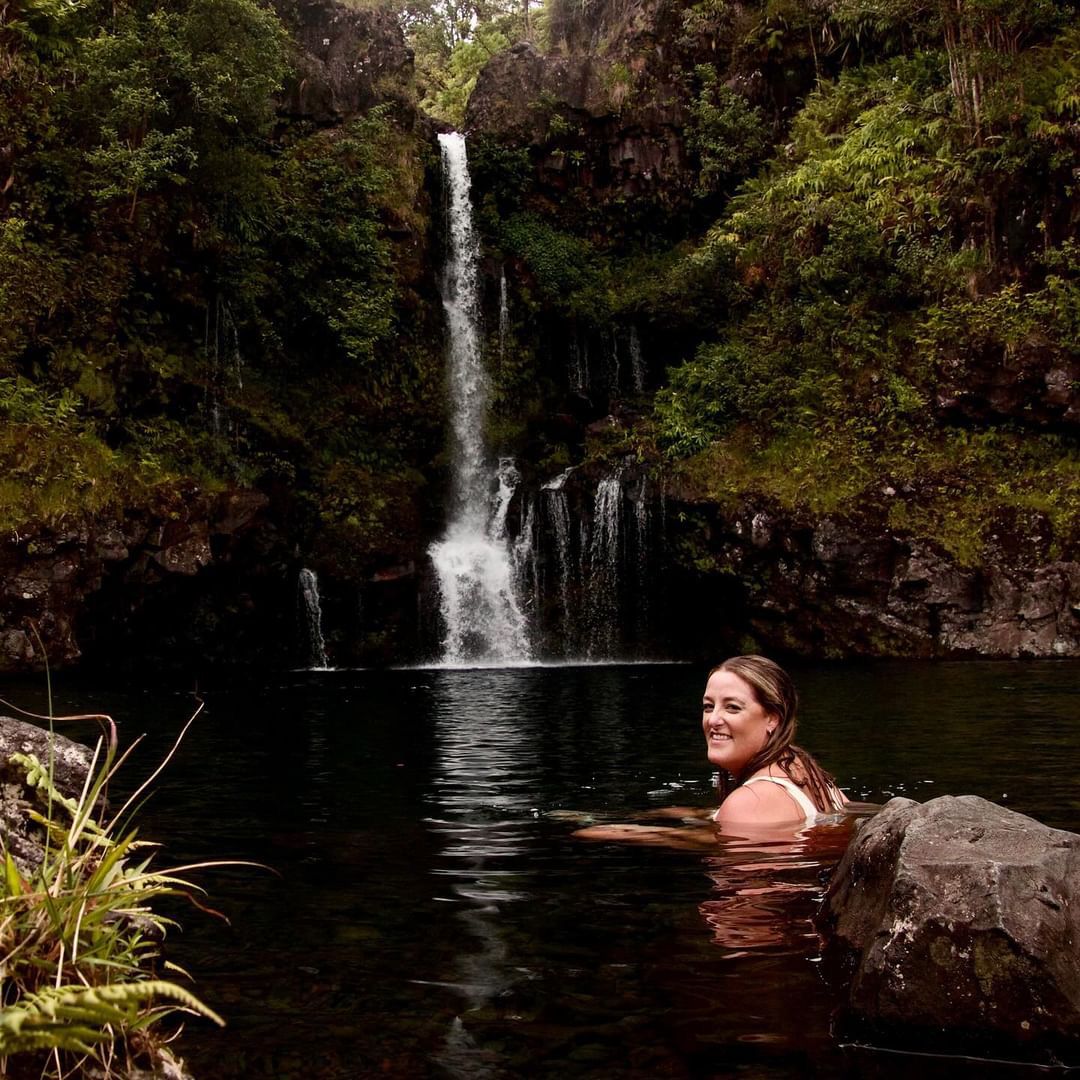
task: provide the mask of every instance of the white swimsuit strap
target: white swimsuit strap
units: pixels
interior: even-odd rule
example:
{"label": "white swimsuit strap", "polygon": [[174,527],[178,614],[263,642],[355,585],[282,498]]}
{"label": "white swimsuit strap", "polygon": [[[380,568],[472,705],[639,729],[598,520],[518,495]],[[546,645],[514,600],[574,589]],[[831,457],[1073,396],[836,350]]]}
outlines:
{"label": "white swimsuit strap", "polygon": [[747,780],[742,786],[748,786],[757,782],[770,782],[783,788],[795,802],[808,821],[813,821],[817,816],[819,812],[816,807],[802,789],[789,779],[767,775],[760,775]]}

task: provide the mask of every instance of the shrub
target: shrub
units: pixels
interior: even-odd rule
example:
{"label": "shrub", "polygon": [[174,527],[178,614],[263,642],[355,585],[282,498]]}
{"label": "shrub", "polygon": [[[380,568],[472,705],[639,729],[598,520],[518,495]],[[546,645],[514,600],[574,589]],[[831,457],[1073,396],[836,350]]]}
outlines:
{"label": "shrub", "polygon": [[25,772],[26,784],[37,796],[29,817],[44,830],[45,854],[39,866],[20,869],[9,850],[4,849],[0,891],[0,953],[5,957],[0,995],[0,1071],[22,1075],[27,1066],[45,1077],[125,1075],[139,1058],[157,1062],[167,1056],[160,1032],[161,1022],[175,1012],[197,1014],[222,1024],[223,1020],[182,985],[156,976],[158,967],[181,971],[161,958],[159,943],[173,922],[153,910],[154,901],[167,896],[191,896],[197,888],[178,875],[197,866],[152,870],[152,845],[139,840],[128,814],[165,763],[112,815],[105,802],[105,790],[128,754],[118,759],[115,728],[108,717],[99,717],[109,725],[109,736],[99,739],[83,790],[77,798],[67,797],[54,787],[52,763],[28,754],[14,754],[10,761]]}

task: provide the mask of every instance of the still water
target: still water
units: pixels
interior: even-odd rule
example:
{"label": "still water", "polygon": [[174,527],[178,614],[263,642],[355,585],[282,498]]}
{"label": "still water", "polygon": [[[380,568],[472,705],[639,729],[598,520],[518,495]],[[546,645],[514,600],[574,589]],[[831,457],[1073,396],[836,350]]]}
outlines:
{"label": "still water", "polygon": [[[809,921],[846,838],[827,831],[791,848],[760,851],[733,844],[703,852],[576,841],[574,820],[630,820],[653,807],[715,803],[696,712],[705,673],[694,666],[287,673],[262,686],[205,689],[206,706],[142,814],[143,834],[163,841],[171,863],[218,857],[256,860],[277,871],[221,870],[200,878],[231,926],[185,907],[182,933],[170,938],[170,956],[197,976],[195,990],[230,1022],[225,1031],[190,1024],[178,1049],[200,1078],[776,1077],[990,1075],[985,1069],[838,1048],[828,1030],[834,999],[820,976],[818,942]],[[811,665],[793,669],[804,700],[800,737],[854,798],[880,802],[897,793],[921,800],[944,794],[979,794],[1063,828],[1080,830],[1080,794],[1074,780],[1080,742],[1080,667],[1073,663]],[[194,707],[192,691],[113,690],[66,680],[55,691],[55,711],[106,710],[118,720],[123,743],[147,731],[126,776],[132,787],[151,772]],[[42,706],[41,685],[7,681],[0,693],[32,709]]]}

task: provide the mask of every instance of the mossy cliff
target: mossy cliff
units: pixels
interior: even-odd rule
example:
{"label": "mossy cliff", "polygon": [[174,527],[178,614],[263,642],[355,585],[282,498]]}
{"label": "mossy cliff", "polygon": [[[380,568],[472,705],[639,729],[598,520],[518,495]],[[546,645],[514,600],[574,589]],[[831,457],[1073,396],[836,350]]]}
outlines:
{"label": "mossy cliff", "polygon": [[420,647],[425,548],[442,526],[444,414],[435,127],[417,108],[421,96],[465,111],[478,221],[484,236],[486,325],[494,385],[489,438],[536,485],[576,463],[581,484],[629,462],[667,492],[673,653],[757,646],[831,655],[1077,655],[1080,547],[1080,252],[1075,184],[1080,161],[1080,56],[1073,5],[837,0],[826,4],[653,0],[550,1],[518,45],[504,12],[452,46],[444,89],[416,69],[409,41],[425,29],[418,11],[282,0],[274,11],[250,0],[184,0],[172,6],[17,0],[0,15],[0,305],[0,529],[0,667],[40,664],[34,626],[53,659],[287,662],[294,657],[295,581],[301,565],[321,573],[335,661],[410,659]]}
{"label": "mossy cliff", "polygon": [[[829,655],[1076,655],[1080,652],[1079,255],[1074,187],[1080,144],[1076,32],[1072,5],[920,5],[848,2],[820,5],[611,0],[586,7],[550,4],[547,49],[521,44],[496,56],[479,75],[467,112],[492,263],[507,274],[522,415],[534,419],[516,434],[541,470],[580,460],[646,460],[669,487],[670,540],[688,648],[763,647]],[[582,349],[625,356],[631,334],[644,359],[644,382],[614,386],[610,374],[575,388],[573,368]],[[531,399],[545,385],[556,389],[544,404]]]}
{"label": "mossy cliff", "polygon": [[[331,0],[265,7],[248,0],[189,0],[163,10],[150,3],[68,5],[24,0],[6,7],[0,27],[0,127],[9,134],[0,150],[0,389],[1,669],[54,662],[136,663],[141,659],[288,662],[293,650],[297,569],[310,564],[336,577],[343,596],[402,575],[426,537],[425,473],[442,440],[440,316],[431,247],[432,132],[417,110],[412,54],[392,12],[346,9]],[[382,648],[394,645],[394,626],[381,627]]]}

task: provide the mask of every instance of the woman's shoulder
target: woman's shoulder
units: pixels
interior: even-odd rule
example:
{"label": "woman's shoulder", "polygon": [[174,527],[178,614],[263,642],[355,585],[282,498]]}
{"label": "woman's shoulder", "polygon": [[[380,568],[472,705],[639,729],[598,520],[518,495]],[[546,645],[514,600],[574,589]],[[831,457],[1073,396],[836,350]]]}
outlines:
{"label": "woman's shoulder", "polygon": [[768,781],[774,778],[763,772],[746,781],[727,796],[716,813],[714,820],[720,823],[742,824],[751,823],[783,823],[798,820],[803,817],[788,791],[780,784],[773,782],[755,782],[760,780]]}

